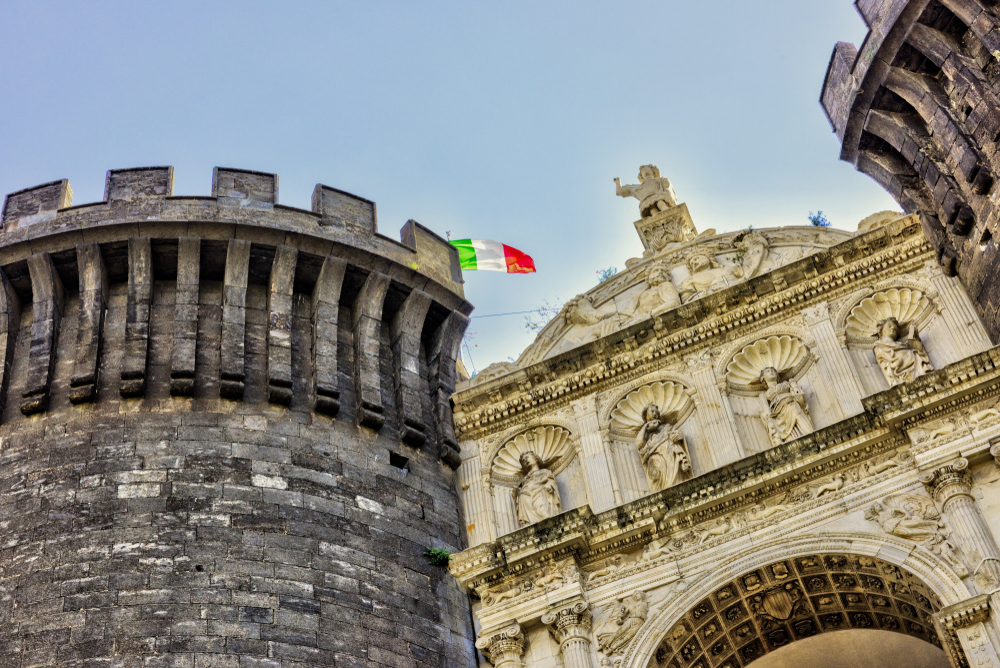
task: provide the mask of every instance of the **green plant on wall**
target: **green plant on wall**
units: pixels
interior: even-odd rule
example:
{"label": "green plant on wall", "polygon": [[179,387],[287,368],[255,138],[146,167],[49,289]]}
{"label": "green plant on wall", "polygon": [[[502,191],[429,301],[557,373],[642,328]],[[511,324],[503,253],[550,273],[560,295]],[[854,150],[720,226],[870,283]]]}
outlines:
{"label": "green plant on wall", "polygon": [[431,565],[439,567],[447,567],[453,553],[444,548],[429,548],[424,552],[424,556],[427,557]]}

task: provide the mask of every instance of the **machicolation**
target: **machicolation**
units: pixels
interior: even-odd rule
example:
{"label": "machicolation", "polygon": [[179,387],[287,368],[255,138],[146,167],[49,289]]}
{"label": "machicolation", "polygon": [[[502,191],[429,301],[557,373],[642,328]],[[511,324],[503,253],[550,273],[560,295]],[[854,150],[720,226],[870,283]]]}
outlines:
{"label": "machicolation", "polygon": [[317,184],[310,211],[279,205],[277,175],[217,167],[210,197],[174,196],[172,167],[108,171],[104,201],[74,206],[69,182],[57,181],[10,194],[4,201],[0,239],[0,666],[63,666],[272,668],[471,665],[474,661],[467,599],[444,569],[430,565],[423,554],[428,548],[462,549],[464,537],[452,471],[461,462],[450,416],[458,350],[472,307],[464,298],[457,253],[447,242],[412,220],[404,224],[399,242],[377,233],[374,202]]}

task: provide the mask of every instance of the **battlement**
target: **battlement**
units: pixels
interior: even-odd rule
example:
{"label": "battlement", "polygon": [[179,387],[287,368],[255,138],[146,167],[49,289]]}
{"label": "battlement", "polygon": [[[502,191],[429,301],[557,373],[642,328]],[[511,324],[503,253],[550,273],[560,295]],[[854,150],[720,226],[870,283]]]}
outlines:
{"label": "battlement", "polygon": [[377,432],[390,423],[400,441],[418,448],[431,441],[444,461],[458,465],[449,401],[454,388],[455,361],[472,306],[464,301],[457,254],[448,242],[410,219],[402,228],[400,243],[377,234],[374,202],[320,184],[315,188],[312,212],[279,206],[277,175],[243,170],[215,168],[211,197],[174,197],[171,166],[108,171],[103,202],[73,207],[71,185],[65,179],[13,193],[5,199],[0,236],[0,393],[6,422],[72,405],[188,396],[216,401],[260,401],[352,420]]}
{"label": "battlement", "polygon": [[464,293],[458,254],[448,242],[415,221],[405,222],[398,241],[378,233],[375,203],[342,190],[319,184],[314,189],[311,211],[279,205],[277,174],[218,167],[213,170],[211,196],[174,196],[174,168],[166,166],[111,170],[106,175],[104,201],[75,205],[69,180],[54,181],[6,195],[0,222],[0,249],[45,236],[114,224],[163,222],[186,220],[227,222],[237,218],[245,224],[313,236],[358,248],[414,270],[462,297]]}

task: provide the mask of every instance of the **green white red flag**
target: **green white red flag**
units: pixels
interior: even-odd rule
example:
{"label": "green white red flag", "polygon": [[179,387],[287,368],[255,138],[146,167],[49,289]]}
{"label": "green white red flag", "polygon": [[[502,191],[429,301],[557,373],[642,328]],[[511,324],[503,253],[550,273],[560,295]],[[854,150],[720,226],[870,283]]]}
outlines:
{"label": "green white red flag", "polygon": [[465,270],[480,270],[499,271],[509,273],[534,273],[536,269],[532,258],[522,251],[496,241],[474,239],[450,240],[450,242],[459,252],[461,268]]}

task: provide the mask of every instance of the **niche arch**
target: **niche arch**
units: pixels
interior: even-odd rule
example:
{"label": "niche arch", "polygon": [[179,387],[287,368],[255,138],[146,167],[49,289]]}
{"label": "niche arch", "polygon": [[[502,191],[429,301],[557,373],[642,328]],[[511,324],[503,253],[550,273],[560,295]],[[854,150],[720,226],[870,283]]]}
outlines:
{"label": "niche arch", "polygon": [[[763,544],[751,554],[742,554],[711,568],[693,587],[672,585],[673,592],[658,611],[651,611],[648,620],[624,654],[620,665],[627,668],[667,668],[689,640],[706,629],[709,620],[723,618],[733,605],[744,605],[734,622],[728,619],[718,628],[728,636],[744,623],[749,623],[752,634],[732,643],[728,652],[702,662],[703,667],[722,668],[726,658],[757,641],[764,654],[774,649],[780,638],[769,641],[764,635],[784,624],[792,642],[810,631],[804,627],[798,632],[789,624],[811,616],[816,634],[840,629],[826,627],[820,615],[840,614],[845,628],[863,628],[864,621],[860,618],[856,627],[849,613],[866,612],[876,628],[883,628],[875,615],[881,614],[917,624],[923,628],[923,635],[912,629],[886,629],[896,632],[910,631],[929,642],[934,628],[930,616],[942,608],[968,598],[967,590],[958,576],[935,555],[923,548],[894,537],[862,533],[824,533],[796,537],[783,537]],[[783,587],[793,579],[798,579],[799,595],[791,594],[793,611],[782,621],[767,611],[783,613],[788,600],[769,601],[764,607],[763,595],[776,587]],[[893,571],[880,574],[886,565],[900,570],[904,583],[916,582],[920,593],[931,605],[919,604],[897,592],[889,593],[890,584],[901,582]],[[764,632],[757,626],[753,604],[779,624]],[[868,600],[854,602],[845,598],[847,594],[890,597],[888,608]],[[840,600],[827,611],[812,607],[812,597],[834,596]],[[693,667],[706,651],[711,651],[714,645],[702,642],[703,635],[696,637],[698,656],[689,651]],[[827,583],[813,591],[803,580],[814,572],[824,574]],[[884,595],[876,588],[866,589],[860,576],[879,579],[886,591]],[[855,577],[855,586],[841,586],[830,574],[838,573]],[[820,560],[822,571],[800,566],[801,559],[810,557]],[[917,614],[907,617],[896,603],[896,599],[909,604]],[[662,645],[681,624],[685,627],[669,643],[672,648],[661,652]],[[958,651],[949,638],[938,638],[947,653]],[[706,601],[712,605],[695,620],[693,612]],[[758,579],[760,586],[748,591],[756,583],[753,578],[739,586],[738,581],[752,575]],[[719,594],[733,586],[732,595],[720,602]],[[839,557],[848,561],[841,567],[827,557]],[[795,611],[804,597],[810,610]],[[779,579],[783,569],[773,570],[777,563],[788,569],[788,575]],[[731,668],[745,665],[748,661],[731,663]],[[874,564],[875,568],[860,563],[861,558]],[[678,661],[678,667],[690,664]],[[886,618],[885,627],[892,626]]]}

